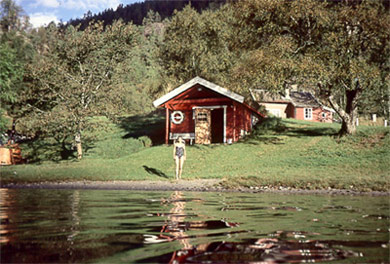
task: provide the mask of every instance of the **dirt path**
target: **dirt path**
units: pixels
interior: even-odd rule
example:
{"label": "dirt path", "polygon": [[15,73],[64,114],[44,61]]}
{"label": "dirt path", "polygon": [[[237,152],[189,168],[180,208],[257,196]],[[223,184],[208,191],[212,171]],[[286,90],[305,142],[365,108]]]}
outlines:
{"label": "dirt path", "polygon": [[196,180],[162,181],[84,181],[62,182],[50,182],[28,183],[18,183],[0,184],[0,188],[17,189],[82,189],[105,190],[129,190],[162,191],[173,191],[177,190],[186,191],[193,191],[230,192],[264,193],[297,194],[335,195],[358,195],[381,196],[390,196],[390,192],[379,192],[375,191],[371,192],[362,192],[351,190],[330,189],[322,190],[305,190],[289,188],[250,187],[249,188],[239,187],[235,189],[226,189],[220,185],[224,180],[216,179],[198,179]]}

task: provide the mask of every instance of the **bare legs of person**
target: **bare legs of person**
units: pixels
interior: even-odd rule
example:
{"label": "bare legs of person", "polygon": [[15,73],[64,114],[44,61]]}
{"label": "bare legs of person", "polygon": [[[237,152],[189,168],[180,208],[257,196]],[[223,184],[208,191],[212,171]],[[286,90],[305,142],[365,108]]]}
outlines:
{"label": "bare legs of person", "polygon": [[179,158],[180,157],[175,157],[176,169],[176,180],[182,179],[181,178],[183,165],[184,163],[184,159],[183,157]]}

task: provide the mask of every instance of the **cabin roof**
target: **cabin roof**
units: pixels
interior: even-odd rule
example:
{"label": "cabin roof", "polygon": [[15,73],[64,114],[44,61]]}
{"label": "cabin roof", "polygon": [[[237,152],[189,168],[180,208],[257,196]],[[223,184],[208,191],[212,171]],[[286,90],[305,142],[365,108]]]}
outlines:
{"label": "cabin roof", "polygon": [[326,110],[331,112],[335,112],[334,110],[321,104],[317,99],[311,92],[301,91],[289,91],[287,96],[281,93],[272,93],[268,91],[260,89],[250,89],[251,95],[253,99],[259,103],[290,103],[296,107],[320,107]]}
{"label": "cabin roof", "polygon": [[253,99],[254,100],[257,102],[261,102],[280,103],[289,103],[292,101],[291,100],[286,98],[282,93],[272,93],[268,91],[261,89],[250,89],[250,92]]}
{"label": "cabin roof", "polygon": [[312,93],[308,92],[295,91],[291,91],[290,94],[291,101],[294,106],[299,107],[320,107],[321,105],[316,99]]}
{"label": "cabin roof", "polygon": [[153,106],[157,107],[161,105],[180,94],[193,87],[194,85],[199,84],[211,90],[227,97],[240,103],[244,103],[244,97],[231,91],[224,88],[197,76],[198,77],[196,77],[171,91],[153,102]]}

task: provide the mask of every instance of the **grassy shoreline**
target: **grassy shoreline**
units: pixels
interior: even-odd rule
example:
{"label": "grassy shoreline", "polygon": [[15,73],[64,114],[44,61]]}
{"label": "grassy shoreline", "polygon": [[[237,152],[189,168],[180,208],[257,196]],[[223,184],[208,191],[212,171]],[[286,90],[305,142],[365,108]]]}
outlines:
{"label": "grassy shoreline", "polygon": [[390,191],[373,191],[367,192],[350,189],[317,189],[313,190],[290,188],[292,187],[280,187],[278,188],[265,186],[259,187],[250,186],[246,187],[225,188],[224,180],[212,179],[202,179],[200,180],[178,180],[164,181],[160,180],[118,181],[74,181],[24,183],[16,183],[0,184],[0,188],[15,189],[44,189],[67,190],[110,190],[145,191],[175,191],[198,192],[229,192],[252,193],[276,193],[290,195],[288,194],[313,195],[344,195],[353,196],[357,195],[380,196],[390,196]]}
{"label": "grassy shoreline", "polygon": [[[261,127],[246,139],[232,145],[188,146],[183,178],[188,180],[197,179],[221,179],[223,188],[236,189],[246,187],[291,188],[309,190],[341,189],[367,192],[372,191],[380,191],[384,192],[389,190],[390,128],[360,126],[357,135],[339,139],[333,135],[339,130],[339,124],[327,124],[298,121],[287,119],[267,127]],[[139,148],[135,151],[127,150],[125,141],[134,140],[133,138],[126,139],[121,133],[110,131],[104,138],[104,146],[112,144],[112,148],[123,152],[115,158],[100,157],[102,155],[88,155],[81,161],[43,162],[39,164],[28,164],[0,168],[2,185],[10,183],[27,183],[69,181],[138,181],[142,180],[169,181],[174,179],[174,163],[172,157],[172,146],[161,145]],[[98,142],[91,153],[102,153]]]}

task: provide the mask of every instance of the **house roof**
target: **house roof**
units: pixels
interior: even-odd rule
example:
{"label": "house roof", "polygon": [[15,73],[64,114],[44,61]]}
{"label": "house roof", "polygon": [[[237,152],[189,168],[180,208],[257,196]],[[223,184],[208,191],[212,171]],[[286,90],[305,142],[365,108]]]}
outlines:
{"label": "house roof", "polygon": [[313,94],[309,92],[291,91],[289,95],[292,104],[297,107],[318,107],[322,106],[316,99]]}
{"label": "house roof", "polygon": [[321,104],[311,92],[297,91],[289,91],[288,94],[284,95],[280,93],[273,94],[268,91],[259,89],[250,89],[251,95],[254,100],[260,103],[290,103],[297,107],[320,107],[326,110],[334,113],[334,110]]}
{"label": "house roof", "polygon": [[157,107],[189,89],[193,87],[194,85],[199,84],[211,90],[227,97],[240,103],[244,103],[244,97],[231,91],[217,85],[204,79],[199,77],[195,77],[195,78],[180,86],[156,100],[153,103],[154,106]]}
{"label": "house roof", "polygon": [[250,89],[250,92],[253,99],[254,100],[257,102],[262,102],[281,103],[289,103],[292,101],[285,97],[280,93],[272,93],[268,91],[260,89]]}

